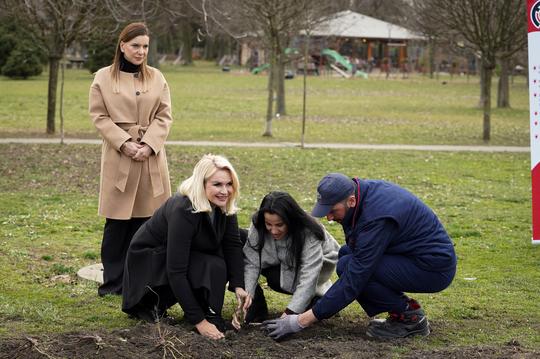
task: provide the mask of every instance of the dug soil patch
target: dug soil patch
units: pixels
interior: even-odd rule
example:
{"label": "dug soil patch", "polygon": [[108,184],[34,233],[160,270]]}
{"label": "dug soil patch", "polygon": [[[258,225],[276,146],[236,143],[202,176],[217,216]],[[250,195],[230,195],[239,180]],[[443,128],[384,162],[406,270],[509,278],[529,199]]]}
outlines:
{"label": "dug soil patch", "polygon": [[183,323],[173,326],[162,324],[140,324],[130,328],[108,332],[87,332],[0,339],[0,358],[116,358],[281,358],[431,358],[536,358],[540,356],[540,352],[524,348],[516,341],[497,347],[465,347],[457,348],[445,345],[443,349],[419,350],[417,340],[407,339],[392,341],[379,341],[370,339],[365,336],[365,324],[349,322],[336,318],[310,328],[284,341],[276,342],[267,337],[258,327],[248,327],[237,333],[229,332],[224,340],[216,341],[208,340],[193,332],[187,324]]}

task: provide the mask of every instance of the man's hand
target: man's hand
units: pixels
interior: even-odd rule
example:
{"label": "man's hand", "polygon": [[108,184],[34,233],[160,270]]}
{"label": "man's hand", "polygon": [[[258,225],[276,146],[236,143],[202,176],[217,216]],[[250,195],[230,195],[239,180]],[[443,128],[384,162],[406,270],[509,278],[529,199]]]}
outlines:
{"label": "man's hand", "polygon": [[299,324],[298,319],[298,315],[288,315],[283,318],[264,321],[262,324],[262,328],[266,331],[268,336],[269,336],[275,340],[279,340],[284,337],[291,334],[301,331],[304,327]]}

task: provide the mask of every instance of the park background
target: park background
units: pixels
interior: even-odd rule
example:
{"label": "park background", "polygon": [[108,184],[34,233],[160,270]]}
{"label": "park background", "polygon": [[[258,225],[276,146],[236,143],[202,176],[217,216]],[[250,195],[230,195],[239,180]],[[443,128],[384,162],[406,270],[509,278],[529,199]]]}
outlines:
{"label": "park background", "polygon": [[[537,304],[540,287],[540,257],[537,247],[531,246],[531,192],[529,142],[528,87],[526,76],[514,76],[509,83],[511,106],[491,109],[491,137],[488,143],[483,137],[483,107],[479,107],[480,81],[479,76],[419,73],[387,75],[376,71],[367,78],[345,79],[331,74],[307,78],[305,143],[310,144],[346,144],[457,145],[453,150],[366,150],[331,148],[300,148],[305,87],[301,75],[285,82],[288,115],[273,118],[273,136],[261,136],[265,128],[268,87],[268,74],[252,75],[248,69],[232,65],[225,70],[215,62],[196,61],[190,66],[178,66],[165,62],[160,66],[171,88],[174,121],[168,139],[174,141],[211,141],[204,145],[166,146],[173,189],[185,177],[204,153],[227,155],[239,174],[241,183],[240,224],[245,227],[266,192],[279,189],[290,192],[306,210],[313,206],[317,181],[327,172],[338,171],[354,176],[390,180],[414,192],[438,214],[454,241],[459,259],[457,275],[451,287],[440,293],[419,295],[432,324],[432,336],[385,343],[369,341],[364,332],[369,319],[355,302],[339,316],[277,346],[256,332],[230,337],[225,344],[208,345],[189,334],[189,328],[181,326],[169,336],[182,339],[185,356],[240,356],[235,350],[251,342],[268,345],[253,351],[252,356],[301,356],[306,347],[314,347],[327,356],[356,357],[359,347],[368,356],[397,357],[535,357],[540,347],[540,309]],[[107,353],[107,346],[125,344],[108,342],[108,334],[140,326],[121,312],[119,297],[97,297],[97,284],[76,278],[78,268],[98,262],[103,220],[97,216],[100,146],[93,144],[60,144],[59,133],[46,134],[48,70],[25,80],[0,77],[0,265],[3,271],[0,281],[0,354],[46,353],[42,357],[70,357],[52,349],[61,339],[76,341],[89,337],[96,354]],[[93,76],[87,69],[65,69],[62,105],[63,128],[66,139],[99,139],[87,114],[88,92]],[[277,314],[287,304],[287,297],[273,292],[268,296],[270,308]],[[173,358],[166,345],[148,336],[148,345]],[[341,244],[344,240],[340,225],[323,222]],[[56,140],[57,144],[13,143],[23,138]],[[226,299],[226,315],[232,314],[233,298],[229,292]],[[232,141],[236,146],[216,146],[217,141]],[[482,152],[466,150],[469,145],[482,146]],[[146,348],[140,348],[141,356],[155,354]],[[181,318],[182,312],[177,305],[172,314]],[[492,97],[496,99],[497,83],[492,83]],[[332,346],[333,351],[325,351],[320,346]]]}

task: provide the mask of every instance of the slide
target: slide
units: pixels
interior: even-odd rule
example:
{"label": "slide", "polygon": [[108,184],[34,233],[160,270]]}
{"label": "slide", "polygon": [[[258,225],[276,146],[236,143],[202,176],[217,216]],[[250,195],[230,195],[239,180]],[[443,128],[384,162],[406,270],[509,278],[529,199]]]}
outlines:
{"label": "slide", "polygon": [[350,78],[351,76],[350,74],[344,71],[340,68],[334,64],[333,63],[329,66],[341,75],[341,76],[346,78]]}
{"label": "slide", "polygon": [[271,66],[268,64],[263,64],[263,65],[253,68],[251,72],[252,74],[256,75],[269,68]]}
{"label": "slide", "polygon": [[352,70],[352,65],[347,59],[340,55],[337,51],[329,49],[324,49],[321,54],[330,58],[331,59],[335,62],[339,64],[348,71],[351,72]]}

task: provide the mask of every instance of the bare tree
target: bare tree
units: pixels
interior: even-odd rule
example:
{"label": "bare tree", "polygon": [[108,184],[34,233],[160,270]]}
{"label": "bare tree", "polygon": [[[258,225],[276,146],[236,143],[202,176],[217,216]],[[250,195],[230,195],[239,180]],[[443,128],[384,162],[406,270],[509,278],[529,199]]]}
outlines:
{"label": "bare tree", "polygon": [[422,6],[416,6],[415,10],[416,16],[414,16],[414,20],[412,27],[423,34],[427,40],[428,48],[429,68],[430,78],[434,78],[435,64],[435,55],[436,49],[441,42],[444,42],[443,37],[445,30],[441,28],[434,18],[430,15],[433,10],[431,4],[427,3],[422,3]]}
{"label": "bare tree", "polygon": [[235,38],[240,39],[248,36],[258,38],[268,52],[268,61],[270,65],[268,80],[268,91],[265,129],[262,136],[272,136],[272,121],[275,114],[286,115],[285,86],[284,80],[287,57],[284,50],[289,46],[292,37],[298,35],[300,31],[305,29],[319,21],[326,12],[327,4],[322,0],[231,0],[227,1],[221,0],[193,0],[189,3],[201,13],[205,24],[214,23]]}
{"label": "bare tree", "polygon": [[159,67],[159,62],[157,58],[157,53],[158,37],[153,35],[166,33],[170,31],[177,31],[185,42],[186,42],[182,48],[184,58],[189,58],[191,62],[191,49],[192,45],[191,40],[193,33],[191,29],[191,18],[193,15],[190,11],[187,1],[177,0],[156,0],[152,1],[138,0],[100,0],[105,3],[105,7],[118,26],[135,21],[141,21],[147,23],[152,33],[152,40],[150,46],[148,57],[148,61],[152,66]]}
{"label": "bare tree", "polygon": [[418,15],[424,17],[425,22],[439,25],[447,39],[455,44],[459,43],[463,46],[479,54],[481,62],[481,97],[483,112],[483,141],[489,141],[491,132],[491,89],[492,75],[495,68],[497,59],[508,59],[517,51],[523,48],[526,38],[520,35],[524,30],[526,20],[525,11],[525,2],[518,0],[461,0],[457,2],[452,2],[445,0],[414,0],[413,3]]}
{"label": "bare tree", "polygon": [[14,0],[1,0],[1,9],[18,20],[19,24],[25,27],[38,44],[46,51],[49,62],[49,72],[46,133],[51,134],[55,133],[55,121],[56,99],[59,66],[65,50],[82,34],[90,32],[94,20],[100,9],[100,1],[90,0],[26,0],[22,1]]}
{"label": "bare tree", "polygon": [[353,6],[353,10],[366,15],[406,27],[409,28],[413,20],[410,1],[406,0],[352,0]]}
{"label": "bare tree", "polygon": [[[180,2],[172,0],[160,0],[149,2],[142,0],[0,0],[0,10],[5,14],[17,19],[19,24],[25,28],[36,42],[47,54],[49,62],[49,74],[46,131],[49,135],[55,133],[55,119],[58,78],[60,63],[66,49],[76,40],[86,40],[94,33],[98,31],[116,32],[122,24],[131,21],[149,21],[166,18],[176,18],[181,15],[178,10]],[[151,43],[149,59],[150,63],[152,54],[156,53],[156,41]],[[157,64],[155,59],[152,63]]]}
{"label": "bare tree", "polygon": [[[516,53],[506,52],[500,57],[499,56],[500,72],[498,85],[497,98],[497,108],[506,108],[510,107],[510,77],[512,74],[512,68],[516,60]],[[516,35],[516,43],[520,44],[521,42],[522,46],[518,51],[525,49],[527,31],[524,23],[524,27],[522,31],[517,31],[515,35]]]}

